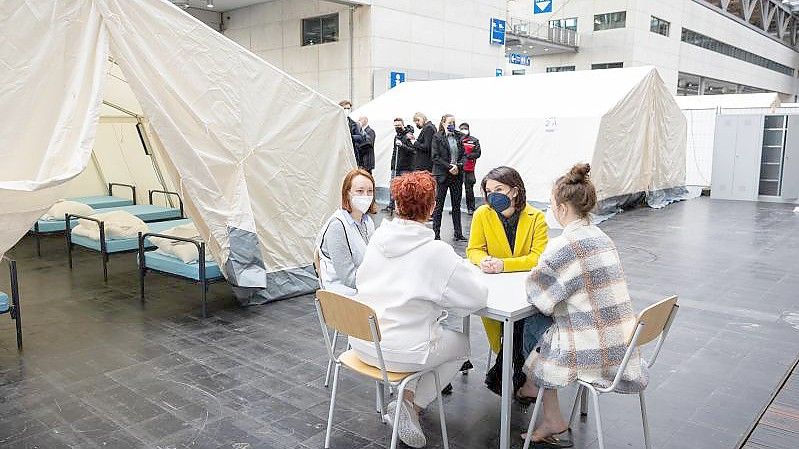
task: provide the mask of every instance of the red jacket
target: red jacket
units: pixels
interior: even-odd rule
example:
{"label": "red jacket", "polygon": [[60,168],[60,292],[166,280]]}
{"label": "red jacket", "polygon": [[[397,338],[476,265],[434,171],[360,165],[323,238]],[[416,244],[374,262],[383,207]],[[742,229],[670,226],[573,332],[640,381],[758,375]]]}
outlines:
{"label": "red jacket", "polygon": [[474,172],[475,170],[476,160],[481,156],[481,149],[479,141],[477,138],[470,136],[465,136],[462,140],[463,145],[466,158],[463,168],[463,171],[468,172]]}

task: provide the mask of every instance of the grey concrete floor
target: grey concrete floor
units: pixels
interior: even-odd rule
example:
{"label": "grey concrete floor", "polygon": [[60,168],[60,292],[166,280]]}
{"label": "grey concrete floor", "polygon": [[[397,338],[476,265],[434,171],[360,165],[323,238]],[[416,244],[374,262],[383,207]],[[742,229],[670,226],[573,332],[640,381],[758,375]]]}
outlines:
{"label": "grey concrete floor", "polygon": [[[210,318],[199,318],[198,286],[157,275],[148,275],[149,303],[139,304],[134,255],[111,256],[109,283],[103,285],[98,254],[78,251],[74,271],[67,269],[63,240],[56,237],[45,240],[43,258],[35,258],[32,242],[26,238],[11,253],[21,268],[24,351],[18,354],[9,315],[0,315],[0,447],[27,448],[322,448],[329,390],[322,386],[326,357],[311,296],[243,309],[237,306],[226,285],[211,286]],[[799,262],[799,217],[787,205],[717,201],[701,198],[658,210],[642,209],[626,212],[600,225],[617,242],[637,310],[670,294],[679,294],[681,307],[671,334],[653,371],[647,399],[655,448],[733,448],[742,439],[799,353]],[[444,399],[452,448],[491,448],[498,443],[499,399],[482,386],[487,346],[480,322],[474,318],[472,344],[475,370],[454,380],[454,393]],[[390,432],[373,411],[373,386],[351,375],[343,377],[333,443],[334,448],[377,448],[387,446]],[[605,396],[601,402],[606,448],[644,447],[636,396]],[[597,447],[592,416],[575,429],[576,448]],[[432,448],[441,446],[436,412],[422,417]],[[567,388],[560,396],[565,414],[575,391]],[[521,430],[530,416],[515,410],[514,426]],[[445,214],[444,240],[452,237]],[[0,288],[8,288],[3,275]]]}

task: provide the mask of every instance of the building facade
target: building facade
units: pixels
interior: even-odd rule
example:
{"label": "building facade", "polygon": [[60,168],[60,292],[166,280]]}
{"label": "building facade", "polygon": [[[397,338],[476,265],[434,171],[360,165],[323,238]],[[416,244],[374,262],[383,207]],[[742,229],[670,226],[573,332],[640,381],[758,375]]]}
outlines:
{"label": "building facade", "polygon": [[797,71],[799,60],[796,44],[796,17],[782,0],[553,0],[550,13],[533,14],[535,0],[510,0],[509,12],[513,16],[527,16],[538,27],[545,29],[566,27],[579,35],[579,46],[576,51],[534,56],[529,67],[508,63],[507,71],[535,73],[569,70],[582,70],[649,65],[657,67],[664,80],[676,94],[689,95],[772,91],[780,93],[784,100],[794,101],[798,92]]}
{"label": "building facade", "polygon": [[425,2],[410,0],[373,0],[362,6],[359,2],[308,0],[274,0],[221,13],[221,29],[226,36],[334,100],[352,98],[356,108],[389,89],[394,75],[394,82],[472,77],[494,76],[497,68],[503,68],[505,57],[503,46],[490,44],[489,25],[491,18],[504,18],[506,14],[506,0],[436,0]]}
{"label": "building facade", "polygon": [[[784,101],[794,101],[799,93],[797,37],[799,22],[789,3],[777,0],[429,0],[216,0],[218,6],[238,6],[221,12],[189,8],[191,13],[246,48],[334,100],[350,98],[357,107],[382,94],[396,82],[505,75],[652,65],[657,67],[663,79],[676,95],[694,95],[772,91],[780,93]],[[504,19],[507,27],[506,46],[490,43],[491,19]]]}

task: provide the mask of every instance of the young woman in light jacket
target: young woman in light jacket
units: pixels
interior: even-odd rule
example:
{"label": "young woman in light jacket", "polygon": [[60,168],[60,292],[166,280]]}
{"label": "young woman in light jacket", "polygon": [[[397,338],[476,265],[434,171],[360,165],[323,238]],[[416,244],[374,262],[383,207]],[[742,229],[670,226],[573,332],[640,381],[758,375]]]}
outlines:
{"label": "young woman in light jacket", "polygon": [[[456,254],[450,245],[434,239],[434,232],[424,225],[435,205],[435,181],[428,172],[413,172],[396,178],[392,181],[391,192],[395,200],[397,218],[383,223],[373,236],[357,273],[357,299],[375,309],[381,332],[381,347],[386,367],[389,371],[412,372],[436,366],[443,386],[449,383],[457,374],[469,351],[468,339],[463,333],[446,328],[442,325],[449,314],[464,316],[485,307],[488,293],[486,286],[481,283],[478,269]],[[418,412],[432,402],[437,396],[433,374],[429,374],[409,388],[400,404],[389,404],[389,410],[399,414],[399,438],[411,447],[423,447],[427,442],[418,421]],[[350,344],[363,361],[374,366],[379,366],[373,343],[350,338]]]}
{"label": "young woman in light jacket", "polygon": [[356,293],[356,285],[355,281],[356,271],[361,263],[368,243],[375,230],[374,222],[369,215],[377,213],[377,206],[374,200],[374,180],[371,174],[362,169],[354,169],[347,174],[342,182],[341,208],[333,213],[321,230],[317,240],[320,262],[320,287],[344,295],[351,296]]}
{"label": "young woman in light jacket", "polygon": [[[541,339],[540,355],[532,352],[526,364],[532,367],[534,379],[530,379],[520,392],[535,397],[539,386],[543,389],[543,416],[531,439],[543,447],[569,447],[571,443],[557,438],[569,428],[559,409],[557,390],[580,379],[602,388],[610,386],[627,348],[627,342],[634,329],[636,321],[618,252],[611,239],[597,227],[591,224],[588,215],[596,204],[596,191],[589,178],[590,165],[577,163],[568,173],[557,180],[552,193],[551,206],[558,222],[564,226],[563,233],[550,242],[537,267],[533,268],[527,280],[527,292],[530,303],[543,315],[551,317],[555,321]],[[645,387],[648,379],[637,351],[628,363],[617,391],[636,392]]]}

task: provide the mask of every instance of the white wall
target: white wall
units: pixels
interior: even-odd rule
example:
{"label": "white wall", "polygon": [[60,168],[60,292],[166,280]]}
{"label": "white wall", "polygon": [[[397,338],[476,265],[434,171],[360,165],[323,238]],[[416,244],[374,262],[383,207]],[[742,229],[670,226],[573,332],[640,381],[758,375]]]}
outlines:
{"label": "white wall", "polygon": [[[578,32],[581,38],[579,53],[535,57],[530,72],[543,72],[550,66],[575,65],[577,70],[590,69],[591,64],[622,61],[627,66],[653,65],[657,67],[668,86],[676,93],[677,72],[684,72],[784,93],[796,93],[799,88],[796,78],[689,44],[681,42],[682,27],[687,28],[791,67],[799,67],[799,53],[723,15],[692,0],[605,0],[598,2],[591,0],[572,0],[558,11],[557,3],[553,14],[537,15],[533,19],[544,23],[554,18],[578,17]],[[627,10],[626,28],[593,32],[593,14]],[[650,32],[650,19],[652,15],[671,22],[670,36],[666,37]],[[528,17],[533,18],[531,5]]]}
{"label": "white wall", "polygon": [[372,35],[374,78],[374,97],[389,89],[389,77],[391,71],[405,72],[407,81],[494,76],[496,69],[504,66],[504,47],[490,44],[490,18],[506,18],[506,0],[430,0],[422,2],[418,0],[374,0],[372,8]]}
{"label": "white wall", "polygon": [[[505,18],[505,0],[429,0],[421,7],[419,0],[374,0],[372,6],[361,6],[354,9],[353,73],[354,92],[350,95],[350,62],[349,7],[320,0],[275,0],[223,13],[223,34],[335,101],[351,96],[356,108],[389,89],[389,75],[391,71],[405,72],[407,81],[485,76],[493,76],[496,68],[503,66],[504,54],[501,46],[491,46],[489,42],[489,24],[492,17]],[[301,47],[301,19],[327,14],[339,12],[339,42]]]}
{"label": "white wall", "polygon": [[222,23],[221,14],[220,12],[212,11],[205,10],[197,8],[188,8],[186,11],[191,15],[204,23],[216,31],[220,31]]}

